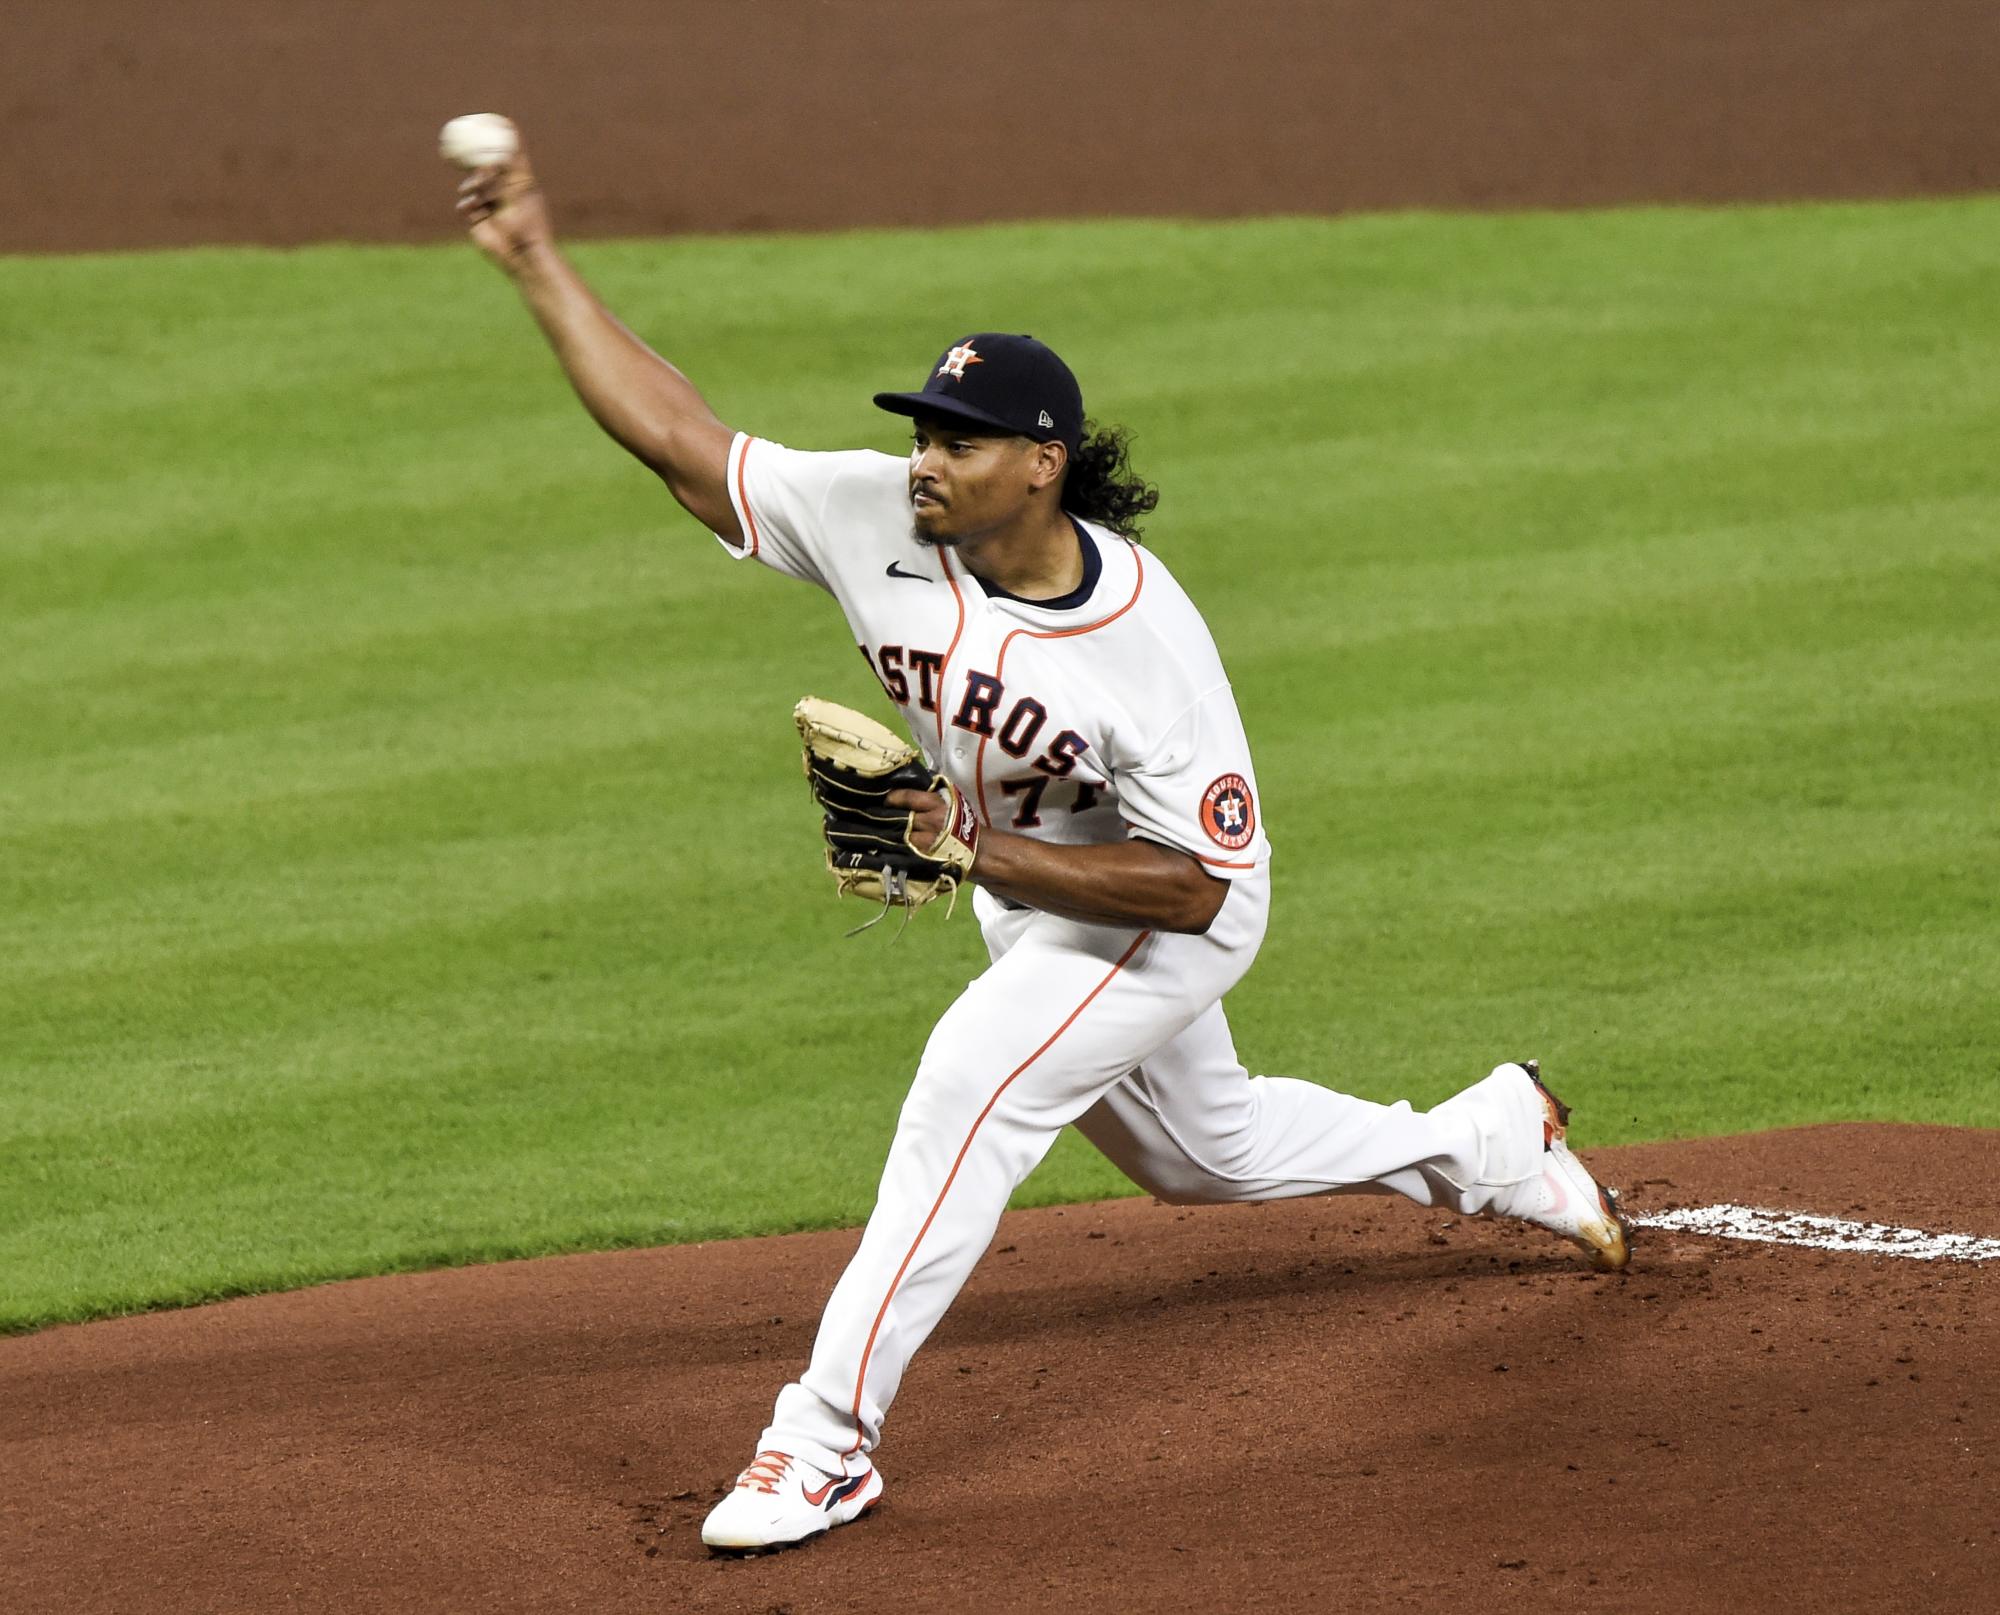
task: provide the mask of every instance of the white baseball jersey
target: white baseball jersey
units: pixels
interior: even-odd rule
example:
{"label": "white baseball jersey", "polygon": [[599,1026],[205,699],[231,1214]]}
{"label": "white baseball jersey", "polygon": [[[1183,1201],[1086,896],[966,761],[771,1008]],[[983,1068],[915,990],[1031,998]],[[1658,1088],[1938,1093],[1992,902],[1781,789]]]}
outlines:
{"label": "white baseball jersey", "polygon": [[729,491],[744,536],[728,550],[825,588],[839,603],[866,659],[932,765],[968,796],[985,824],[1054,843],[1107,843],[1136,835],[1194,855],[1216,876],[1233,879],[1261,870],[1270,858],[1247,740],[1214,641],[1197,610],[1158,557],[1102,527],[1076,522],[1086,570],[1080,587],[1062,599],[1031,602],[982,583],[946,550],[925,546],[914,536],[904,461],[872,451],[805,453],[739,433],[729,452]]}
{"label": "white baseball jersey", "polygon": [[[874,1214],[825,1311],[807,1371],[781,1391],[759,1447],[849,1479],[866,1471],[905,1368],[989,1245],[1011,1192],[1071,1124],[1140,1185],[1175,1201],[1236,1201],[1371,1188],[1476,1213],[1497,1191],[1483,1179],[1502,1133],[1541,1127],[1462,1105],[1421,1115],[1285,1077],[1251,1077],[1236,1056],[1221,1000],[1255,959],[1269,914],[1268,858],[1249,750],[1221,662],[1204,622],[1158,557],[1100,527],[1078,523],[1085,578],[1069,598],[1031,603],[981,585],[951,553],[916,541],[904,462],[875,452],[802,453],[740,435],[729,453],[730,493],[743,537],[728,549],[825,588],[838,600],[869,663],[926,753],[994,826],[1052,842],[1109,843],[1137,835],[1187,852],[1234,886],[1203,934],[1085,923],[977,893],[974,906],[993,963],[947,1009],[928,1039],[888,1153]],[[830,1480],[807,1501],[850,1493]]]}

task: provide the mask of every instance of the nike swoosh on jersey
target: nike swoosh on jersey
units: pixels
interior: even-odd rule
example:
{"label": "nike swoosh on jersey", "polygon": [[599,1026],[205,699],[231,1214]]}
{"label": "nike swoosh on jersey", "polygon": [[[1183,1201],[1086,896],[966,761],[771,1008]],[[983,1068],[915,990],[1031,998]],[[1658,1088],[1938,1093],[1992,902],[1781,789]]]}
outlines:
{"label": "nike swoosh on jersey", "polygon": [[886,568],[886,576],[917,581],[935,581],[926,575],[909,572],[901,569],[898,563],[892,561]]}

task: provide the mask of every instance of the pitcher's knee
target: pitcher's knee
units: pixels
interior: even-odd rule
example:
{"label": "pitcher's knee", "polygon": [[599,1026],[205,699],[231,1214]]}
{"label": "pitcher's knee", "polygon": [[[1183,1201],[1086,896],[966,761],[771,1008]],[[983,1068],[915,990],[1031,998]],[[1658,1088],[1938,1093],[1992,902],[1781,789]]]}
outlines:
{"label": "pitcher's knee", "polygon": [[926,1058],[919,1066],[901,1110],[900,1127],[963,1133],[985,1110],[1001,1080],[965,1061]]}
{"label": "pitcher's knee", "polygon": [[1053,1115],[1042,1113],[1039,1096],[1023,1088],[1006,1090],[1007,1071],[996,1071],[973,1061],[934,1061],[927,1058],[921,1065],[898,1117],[897,1138],[927,1153],[939,1150],[951,1154],[976,1143],[981,1155],[997,1154],[1010,1162],[1025,1155],[1030,1166],[1044,1153],[1063,1123]]}
{"label": "pitcher's knee", "polygon": [[1127,1171],[1142,1188],[1166,1204],[1180,1206],[1222,1203],[1236,1198],[1233,1184],[1191,1161],[1183,1164],[1150,1163],[1140,1172]]}

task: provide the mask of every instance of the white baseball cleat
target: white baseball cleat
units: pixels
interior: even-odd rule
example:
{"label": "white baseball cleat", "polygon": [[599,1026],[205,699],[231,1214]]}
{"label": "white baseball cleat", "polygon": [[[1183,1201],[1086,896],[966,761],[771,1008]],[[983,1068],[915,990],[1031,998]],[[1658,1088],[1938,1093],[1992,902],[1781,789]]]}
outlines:
{"label": "white baseball cleat", "polygon": [[1556,1232],[1583,1249],[1600,1270],[1617,1271],[1628,1265],[1630,1228],[1613,1191],[1600,1185],[1567,1146],[1565,1133],[1570,1111],[1541,1081],[1538,1062],[1530,1059],[1502,1069],[1519,1071],[1533,1087],[1542,1111],[1543,1146],[1540,1172],[1511,1187],[1493,1208],[1499,1214],[1513,1216]]}
{"label": "white baseball cleat", "polygon": [[859,1517],[880,1502],[884,1489],[879,1472],[865,1459],[856,1460],[865,1467],[858,1473],[844,1475],[824,1472],[781,1451],[765,1450],[738,1477],[734,1489],[711,1510],[702,1527],[702,1539],[714,1552],[749,1555],[793,1546]]}

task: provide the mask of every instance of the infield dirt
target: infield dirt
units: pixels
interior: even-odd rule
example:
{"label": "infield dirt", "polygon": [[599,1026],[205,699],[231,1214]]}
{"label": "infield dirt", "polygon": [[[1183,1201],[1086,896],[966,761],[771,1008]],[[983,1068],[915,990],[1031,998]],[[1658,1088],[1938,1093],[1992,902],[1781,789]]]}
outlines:
{"label": "infield dirt", "polygon": [[[1632,1611],[1989,1610],[2000,1537],[2000,1274],[1980,1266],[1647,1235],[1627,1275],[1599,1277],[1550,1236],[1369,1198],[1191,1210],[1135,1201],[1016,1214],[905,1381],[880,1453],[888,1497],[877,1513],[799,1551],[746,1561],[710,1559],[697,1538],[700,1517],[747,1459],[776,1387],[804,1364],[818,1311],[857,1236],[844,1232],[531,1262],[351,1283],[0,1341],[0,1438],[9,1480],[0,1522],[0,1609],[88,1614],[146,1609],[925,1611],[1555,1608]],[[1839,1126],[1591,1154],[1640,1211],[1722,1199],[1986,1235],[2000,1234],[1991,1135],[1935,1128]]]}
{"label": "infield dirt", "polygon": [[[875,1516],[803,1551],[745,1563],[708,1559],[695,1533],[805,1352],[854,1232],[573,1258],[361,1282],[0,1340],[0,1610],[621,1609],[807,1611],[1174,1609],[1990,1610],[2000,1551],[2000,1272],[1980,1267],[1648,1236],[1627,1276],[1596,1277],[1548,1238],[1369,1199],[1192,1211],[1135,1201],[1015,1215],[904,1385],[882,1454],[888,1501]],[[1086,213],[1212,213],[1900,194],[2000,186],[1992,88],[2000,9],[1959,0],[1696,0],[1672,9],[1577,4],[1069,5],[1034,35],[1047,57],[897,33],[909,6],[792,7],[778,36],[743,27],[743,6],[681,7],[671,51],[652,40],[655,6],[596,0],[551,21],[528,4],[288,8],[215,0],[168,9],[112,1],[12,18],[0,85],[0,251],[450,236],[449,183],[429,151],[444,116],[488,105],[523,117],[573,234],[922,223]],[[2000,1236],[1993,1135],[1937,1129],[1836,1127],[1593,1154],[1639,1211],[1724,1199]],[[980,184],[909,178],[978,154]],[[1337,48],[1298,49],[1306,21],[1338,35]]]}

